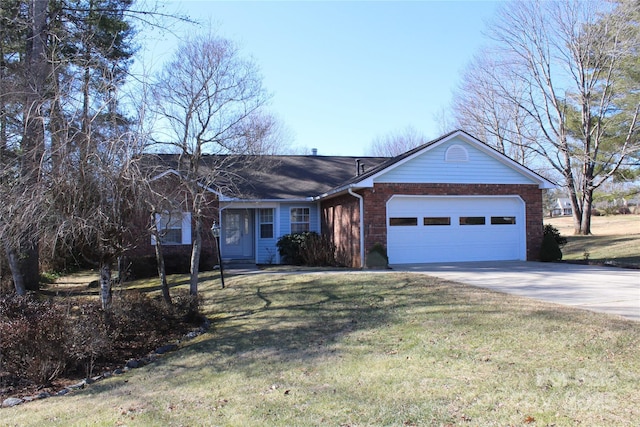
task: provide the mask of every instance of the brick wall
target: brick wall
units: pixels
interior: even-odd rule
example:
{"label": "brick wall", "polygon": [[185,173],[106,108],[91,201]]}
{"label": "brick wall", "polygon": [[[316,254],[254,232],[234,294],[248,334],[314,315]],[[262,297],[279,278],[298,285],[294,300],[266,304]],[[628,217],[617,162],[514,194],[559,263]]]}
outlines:
{"label": "brick wall", "polygon": [[[462,196],[489,195],[519,195],[526,203],[526,222],[527,260],[538,260],[543,234],[542,190],[535,185],[502,184],[375,184],[373,189],[367,189],[357,192],[364,196],[365,254],[378,242],[386,246],[387,239],[386,214],[386,203],[394,194],[409,195],[439,195]],[[323,220],[323,232],[333,234],[335,243],[345,252],[344,258],[349,261],[346,265],[359,267],[359,219],[358,200],[350,195],[346,195],[322,202]],[[345,214],[347,218],[341,218],[341,214]],[[350,249],[351,255],[346,254]]]}
{"label": "brick wall", "polygon": [[373,189],[364,190],[362,194],[365,196],[365,252],[376,243],[386,243],[386,203],[393,194],[412,195],[445,195],[460,196],[467,195],[471,196],[478,195],[519,195],[524,201],[526,205],[527,260],[538,260],[543,234],[543,225],[542,192],[537,185],[505,184],[375,184]]}
{"label": "brick wall", "polygon": [[331,237],[333,242],[336,246],[336,254],[337,260],[340,264],[351,267],[360,267],[360,222],[359,203],[358,199],[350,195],[345,195],[323,201],[321,208],[321,221],[322,233]]}
{"label": "brick wall", "polygon": [[[133,271],[138,271],[140,276],[156,273],[155,247],[151,243],[151,236],[148,229],[150,222],[150,213],[145,216],[137,219],[130,226],[129,250],[125,253]],[[202,233],[202,248],[200,260],[200,270],[211,270],[217,263],[217,254],[215,242],[210,231],[213,221],[218,219],[218,199],[212,197],[205,206]],[[168,273],[187,273],[189,269],[192,245],[163,245],[163,253]],[[163,187],[165,196],[177,201],[171,208],[164,208],[188,213],[191,205],[190,198],[187,191],[183,188],[177,178],[171,175],[156,183],[159,191]],[[192,215],[192,241],[195,237],[195,221]]]}

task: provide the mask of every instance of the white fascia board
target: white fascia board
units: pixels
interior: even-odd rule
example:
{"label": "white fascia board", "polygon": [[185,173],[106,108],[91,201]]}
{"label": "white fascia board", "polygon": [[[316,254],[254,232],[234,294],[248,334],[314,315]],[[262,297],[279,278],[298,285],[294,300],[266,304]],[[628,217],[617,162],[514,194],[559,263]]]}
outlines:
{"label": "white fascia board", "polygon": [[224,197],[220,199],[220,201],[228,204],[232,204],[240,206],[245,207],[250,204],[257,205],[269,204],[292,203],[305,203],[317,201],[315,197],[311,197],[295,199],[244,199]]}
{"label": "white fascia board", "polygon": [[151,178],[150,181],[154,181],[166,177],[164,176],[172,175],[176,176],[180,178],[182,177],[178,172],[172,169],[169,169]]}
{"label": "white fascia board", "polygon": [[540,189],[549,189],[556,188],[557,185],[541,176],[530,169],[524,166],[507,156],[501,153],[495,149],[484,143],[464,133],[460,132],[459,136],[467,142],[479,149],[479,150],[492,157],[504,164],[512,168],[531,179],[537,182]]}
{"label": "white fascia board", "polygon": [[531,170],[520,164],[475,138],[474,138],[462,131],[456,131],[444,138],[432,144],[428,145],[422,149],[382,170],[377,173],[358,182],[358,186],[367,187],[372,187],[375,179],[395,168],[421,155],[425,152],[429,151],[457,137],[463,140],[483,152],[531,179],[535,182],[537,182],[540,189],[547,189],[556,188],[557,186]]}
{"label": "white fascia board", "polygon": [[373,183],[372,179],[370,185],[364,184],[362,183],[368,183],[370,179],[366,179],[357,183],[350,184],[345,186],[339,187],[326,193],[311,198],[311,201],[317,201],[328,198],[338,196],[344,194],[348,194],[349,189],[356,190],[366,188],[373,188]]}

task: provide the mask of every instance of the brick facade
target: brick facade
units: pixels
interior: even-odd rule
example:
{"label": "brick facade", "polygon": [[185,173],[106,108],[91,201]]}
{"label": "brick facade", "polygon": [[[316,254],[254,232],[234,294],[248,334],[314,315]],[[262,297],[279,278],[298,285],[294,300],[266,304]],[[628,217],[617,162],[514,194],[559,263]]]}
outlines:
{"label": "brick facade", "polygon": [[[373,188],[358,191],[364,198],[365,255],[377,242],[387,246],[386,205],[392,195],[446,195],[450,196],[503,195],[518,195],[525,201],[527,260],[537,260],[542,242],[543,229],[542,191],[537,185],[503,184],[383,184],[376,183]],[[323,224],[323,232],[334,236],[334,241],[339,249],[351,250],[351,257],[344,256],[345,265],[356,267],[360,267],[359,250],[359,218],[358,199],[350,195],[345,195],[322,202]],[[346,218],[340,218],[339,213],[347,213]]]}
{"label": "brick facade", "polygon": [[[157,266],[155,254],[155,247],[151,242],[151,236],[149,229],[151,219],[149,213],[143,217],[137,219],[131,226],[131,235],[129,243],[130,248],[125,255],[129,261],[132,272],[137,276],[142,276],[157,273]],[[210,230],[214,220],[218,218],[219,204],[217,198],[213,197],[206,203],[203,215],[202,234],[202,247],[200,259],[200,271],[210,270],[218,263],[216,245]],[[156,182],[157,191],[164,189],[164,196],[175,201],[171,206],[162,209],[183,212],[189,212],[191,207],[191,200],[189,194],[175,176],[169,175]],[[163,246],[163,253],[167,273],[188,273],[190,266],[190,260],[192,248],[192,244],[172,244]],[[192,241],[195,237],[195,221],[192,215],[191,229]]]}
{"label": "brick facade", "polygon": [[336,258],[339,263],[346,266],[360,267],[360,219],[359,200],[353,196],[349,194],[323,201],[321,208],[321,225],[322,233],[331,237],[333,242],[336,246]]}

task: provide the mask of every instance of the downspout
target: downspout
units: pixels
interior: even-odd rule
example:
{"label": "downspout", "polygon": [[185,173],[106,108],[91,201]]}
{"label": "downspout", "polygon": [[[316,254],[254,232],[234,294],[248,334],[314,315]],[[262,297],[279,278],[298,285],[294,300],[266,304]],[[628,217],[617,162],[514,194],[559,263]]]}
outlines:
{"label": "downspout", "polygon": [[350,186],[348,189],[348,193],[353,196],[359,199],[359,203],[360,235],[360,255],[361,267],[363,270],[365,266],[365,262],[364,241],[365,243],[364,234],[364,204],[362,196],[354,192]]}

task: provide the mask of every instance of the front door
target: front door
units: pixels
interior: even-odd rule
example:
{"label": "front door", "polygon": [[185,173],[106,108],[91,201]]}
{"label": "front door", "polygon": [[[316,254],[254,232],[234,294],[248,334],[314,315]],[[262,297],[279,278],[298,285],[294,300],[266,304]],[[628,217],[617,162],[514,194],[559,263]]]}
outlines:
{"label": "front door", "polygon": [[244,209],[228,209],[223,211],[222,218],[221,243],[221,254],[223,259],[252,259],[254,254],[253,247],[254,239],[253,228],[253,211]]}

